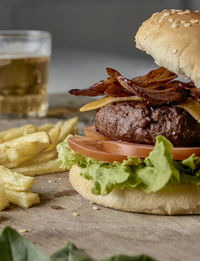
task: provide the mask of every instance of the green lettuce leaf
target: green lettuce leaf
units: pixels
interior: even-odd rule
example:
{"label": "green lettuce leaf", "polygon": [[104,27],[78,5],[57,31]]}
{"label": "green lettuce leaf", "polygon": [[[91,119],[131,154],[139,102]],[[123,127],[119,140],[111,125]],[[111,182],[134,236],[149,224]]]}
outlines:
{"label": "green lettuce leaf", "polygon": [[61,249],[56,252],[51,256],[51,260],[54,261],[68,261],[66,260],[73,261],[94,261],[94,259],[89,256],[82,250],[77,248],[72,242],[68,242],[66,246],[65,246]]}
{"label": "green lettuce leaf", "polygon": [[193,174],[198,168],[198,164],[200,163],[200,158],[195,156],[195,154],[192,154],[191,156],[181,162],[181,165],[186,168],[185,169],[186,172],[191,172],[191,170]]}
{"label": "green lettuce leaf", "polygon": [[[0,260],[3,261],[99,261],[94,259],[88,255],[82,250],[77,248],[72,242],[68,242],[68,244],[61,249],[56,252],[50,257],[48,257],[44,254],[30,242],[22,237],[19,233],[10,227],[5,227],[0,236]],[[113,256],[109,258],[100,261],[156,261],[156,260],[146,255],[134,256],[124,256],[120,255],[118,256]]]}
{"label": "green lettuce leaf", "polygon": [[50,258],[49,258],[38,249],[31,243],[25,239],[17,232],[13,229],[9,227],[6,227],[2,232],[0,238],[0,260],[5,261],[50,261]]}
{"label": "green lettuce leaf", "polygon": [[199,170],[200,157],[195,156],[195,154],[192,154],[191,156],[186,159],[181,161],[182,162],[174,162],[174,164],[179,171],[180,173],[180,183],[189,183],[197,185],[200,185],[200,168]]}
{"label": "green lettuce leaf", "polygon": [[66,139],[61,143],[57,145],[57,149],[59,156],[59,160],[61,164],[61,168],[65,168],[69,170],[71,169],[71,168],[74,164],[78,164],[81,167],[85,167],[86,165],[86,158],[82,155],[77,153],[72,150],[71,149],[68,144],[68,138],[72,137],[74,135],[68,135]]}
{"label": "green lettuce leaf", "polygon": [[182,161],[174,161],[171,151],[173,147],[170,141],[169,141],[162,135],[157,136],[155,145],[153,150],[145,160],[134,157],[129,157],[121,163],[119,162],[107,163],[89,158],[75,152],[70,148],[67,141],[68,136],[63,143],[59,144],[57,148],[58,152],[58,157],[62,167],[69,169],[74,165],[80,166],[81,170],[80,175],[85,178],[93,180],[93,185],[91,191],[93,194],[105,196],[112,191],[114,187],[133,189],[138,188],[143,190],[147,193],[154,192],[161,190],[168,184],[192,183],[193,184],[200,185],[200,168],[199,170],[200,157],[196,157],[194,154]]}
{"label": "green lettuce leaf", "polygon": [[180,179],[179,171],[175,167],[173,163],[171,151],[173,147],[171,143],[164,137],[160,135],[161,136],[157,136],[156,141],[155,147],[154,149],[145,160],[145,164],[147,165],[141,168],[138,168],[137,172],[137,176],[141,179],[143,184],[143,188],[147,193],[151,192],[155,192],[164,188],[167,183],[169,183],[170,179],[171,179],[175,178],[178,183]]}
{"label": "green lettuce leaf", "polygon": [[100,261],[155,261],[157,260],[149,256],[145,255],[134,256],[118,255],[119,256],[114,256]]}

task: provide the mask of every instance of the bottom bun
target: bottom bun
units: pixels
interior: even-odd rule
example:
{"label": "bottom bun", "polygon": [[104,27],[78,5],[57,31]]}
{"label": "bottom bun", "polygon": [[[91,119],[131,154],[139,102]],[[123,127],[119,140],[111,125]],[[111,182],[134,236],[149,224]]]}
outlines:
{"label": "bottom bun", "polygon": [[74,189],[78,192],[85,198],[89,200],[94,203],[107,207],[131,212],[144,213],[163,215],[193,214],[200,214],[200,186],[198,186],[191,184],[167,185],[166,188],[158,192],[148,194],[143,191],[138,189],[134,190],[130,190],[126,189],[122,190],[116,187],[111,193],[105,196],[95,195],[90,192],[92,185],[92,180],[87,180],[80,176],[81,169],[74,165],[71,169],[69,173],[69,179]]}

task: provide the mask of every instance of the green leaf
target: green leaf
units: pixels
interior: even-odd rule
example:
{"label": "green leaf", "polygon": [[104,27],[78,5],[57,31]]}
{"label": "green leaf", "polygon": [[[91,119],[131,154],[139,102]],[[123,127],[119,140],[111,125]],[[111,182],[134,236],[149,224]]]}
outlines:
{"label": "green leaf", "polygon": [[172,178],[176,179],[178,183],[180,179],[179,174],[179,172],[173,164],[172,155],[171,151],[173,147],[171,143],[165,137],[160,135],[156,137],[156,141],[154,149],[150,153],[149,155],[145,160],[146,167],[140,167],[136,170],[138,178],[142,181],[143,185],[143,189],[148,193],[151,192],[155,192],[159,190],[160,190],[166,186]]}
{"label": "green leaf", "polygon": [[195,156],[195,154],[192,154],[191,156],[181,162],[181,165],[188,168],[191,173],[192,170],[192,174],[198,167],[198,165],[200,161],[200,158]]}
{"label": "green leaf", "polygon": [[101,163],[97,162],[99,163],[94,163],[82,169],[80,175],[86,178],[87,179],[92,179],[93,181],[93,185],[91,190],[93,194],[99,194],[104,196],[111,192],[114,187],[114,186],[123,184],[123,183],[127,181],[130,175],[131,170],[130,170],[129,166],[117,165],[113,164]]}
{"label": "green leaf", "polygon": [[[68,242],[68,243],[65,247],[61,249],[56,252],[49,258],[45,255],[31,243],[25,239],[17,232],[13,229],[9,227],[5,227],[0,236],[0,261],[96,261],[88,255],[82,250],[77,248],[72,242]],[[137,256],[133,257],[129,256],[118,255],[120,256],[114,256],[101,261],[157,261],[152,258],[145,255]]]}
{"label": "green leaf", "polygon": [[116,255],[118,256],[113,256],[109,258],[102,260],[100,261],[155,261],[157,260],[146,255],[132,256],[120,255]]}
{"label": "green leaf", "polygon": [[95,260],[93,259],[89,256],[82,250],[77,248],[72,242],[68,242],[68,244],[63,248],[59,250],[51,256],[51,260],[54,261],[68,261],[66,260],[73,261],[91,261]]}
{"label": "green leaf", "polygon": [[180,172],[180,183],[184,183],[185,184],[189,183],[194,184],[198,186],[200,185],[200,168],[199,170],[200,157],[195,156],[195,154],[192,154],[191,156],[186,159],[181,161],[182,162],[175,162],[174,160],[174,164],[176,167]]}
{"label": "green leaf", "polygon": [[66,168],[69,170],[73,165],[79,163],[77,164],[81,167],[85,167],[86,165],[86,158],[82,155],[77,153],[72,150],[71,149],[68,144],[68,138],[72,137],[74,135],[68,135],[66,139],[61,143],[57,145],[58,159],[61,164],[61,168]]}
{"label": "green leaf", "polygon": [[25,239],[18,233],[13,229],[9,227],[6,227],[2,232],[0,238],[0,260],[5,261],[50,261],[50,259],[45,255],[31,243]]}

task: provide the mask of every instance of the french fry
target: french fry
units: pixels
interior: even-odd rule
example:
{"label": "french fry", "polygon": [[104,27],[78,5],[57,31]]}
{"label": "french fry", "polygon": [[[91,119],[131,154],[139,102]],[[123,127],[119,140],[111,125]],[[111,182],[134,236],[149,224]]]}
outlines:
{"label": "french fry", "polygon": [[25,176],[21,174],[13,172],[8,169],[7,169],[2,166],[0,166],[0,178],[2,183],[0,183],[0,210],[2,210],[8,206],[9,202],[17,205],[24,208],[27,208],[31,206],[40,202],[39,197],[39,195],[31,192],[32,187],[34,182],[34,178]]}
{"label": "french fry", "polygon": [[32,143],[36,142],[48,144],[49,146],[50,140],[50,139],[47,133],[43,131],[41,132],[37,132],[16,138],[9,141],[5,142],[1,144],[0,143],[0,147],[6,146],[11,147],[13,147],[19,144],[20,143],[30,142]]}
{"label": "french fry", "polygon": [[[19,151],[15,148],[11,148],[7,150],[5,154],[6,156],[6,160],[0,160],[0,164],[6,166],[4,167],[9,168],[11,169],[17,167],[25,162],[29,161],[30,159],[30,155],[29,155],[22,157],[21,158],[20,152],[22,152],[22,150]],[[29,146],[31,150],[31,148],[33,146]],[[2,155],[4,155],[3,153]]]}
{"label": "french fry", "polygon": [[54,127],[48,132],[49,138],[50,136],[51,143],[47,149],[46,150],[46,151],[50,151],[56,148],[58,140],[59,135],[61,130],[60,128],[55,126],[56,127]]}
{"label": "french fry", "polygon": [[43,163],[41,162],[46,162],[53,159],[57,158],[58,153],[57,152],[56,150],[51,150],[53,151],[47,151],[43,152],[38,155],[33,159],[29,161],[24,163],[25,164],[20,165],[20,167],[25,166],[36,164]]}
{"label": "french fry", "polygon": [[56,149],[56,147],[58,143],[59,136],[61,131],[61,129],[63,125],[64,124],[60,121],[56,123],[52,129],[48,132],[51,142],[50,146],[46,149],[46,151],[50,151]]}
{"label": "french fry", "polygon": [[31,189],[34,183],[34,178],[32,177],[25,176],[19,173],[13,172],[9,169],[6,168],[2,166],[0,166],[0,178],[2,181],[4,185],[4,188],[7,189],[17,191],[27,191]]}
{"label": "french fry", "polygon": [[74,134],[74,131],[76,127],[78,120],[78,119],[79,118],[75,117],[71,119],[66,121],[66,122],[63,123],[58,139],[58,143],[62,142],[69,134]]}
{"label": "french fry", "polygon": [[39,132],[35,133],[20,137],[16,139],[0,144],[0,164],[10,168],[16,167],[25,162],[31,159],[40,152],[44,150],[49,146],[50,142],[49,135],[45,132]]}
{"label": "french fry", "polygon": [[36,204],[40,203],[39,195],[37,193],[27,192],[20,192],[7,189],[5,189],[6,196],[9,202],[13,204],[17,205],[23,208],[28,208],[34,204]]}
{"label": "french fry", "polygon": [[0,211],[1,211],[9,206],[9,202],[6,195],[3,183],[2,182],[1,180],[0,185]]}
{"label": "french fry", "polygon": [[64,122],[60,121],[58,122],[53,126],[55,127],[62,128],[63,123]]}
{"label": "french fry", "polygon": [[21,136],[24,136],[28,134],[33,133],[37,131],[37,127],[32,124],[28,124],[30,125],[26,125],[21,127],[8,129],[8,130],[0,132],[0,143],[3,143],[13,139],[15,139]]}
{"label": "french fry", "polygon": [[58,121],[55,125],[51,124],[45,124],[39,127],[37,127],[31,124],[17,128],[13,128],[3,132],[0,132],[0,211],[9,206],[9,202],[17,205],[21,207],[26,208],[39,203],[39,195],[31,192],[34,181],[34,178],[29,176],[34,176],[58,172],[63,172],[64,170],[60,168],[60,164],[57,159],[56,145],[65,139],[68,134],[72,133],[76,133],[76,129],[78,118],[73,118],[63,123]]}
{"label": "french fry", "polygon": [[53,126],[52,124],[46,124],[42,125],[38,127],[38,131],[44,131],[48,132]]}
{"label": "french fry", "polygon": [[60,164],[57,159],[52,159],[52,160],[45,162],[37,164],[33,164],[23,167],[16,168],[12,170],[12,171],[20,173],[26,176],[34,176],[48,174],[53,173],[66,171],[64,169],[60,168]]}

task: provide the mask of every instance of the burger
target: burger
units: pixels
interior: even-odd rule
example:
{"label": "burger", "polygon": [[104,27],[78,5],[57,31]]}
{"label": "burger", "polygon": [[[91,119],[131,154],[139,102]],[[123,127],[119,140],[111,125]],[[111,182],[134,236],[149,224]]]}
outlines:
{"label": "burger", "polygon": [[[200,89],[200,31],[200,11],[178,10],[172,9],[159,12],[154,14],[140,26],[135,38],[137,47],[151,55],[159,67],[143,76],[133,78],[126,78],[119,72],[111,68],[107,68],[108,77],[86,89],[74,89],[69,92],[77,96],[100,96],[100,98],[80,108],[81,111],[96,110],[95,125],[84,128],[85,136],[71,136],[58,146],[59,158],[62,166],[70,170],[69,178],[73,188],[90,201],[104,206],[125,211],[166,215],[185,214],[200,214]],[[177,80],[178,75],[187,79],[183,81]]]}

